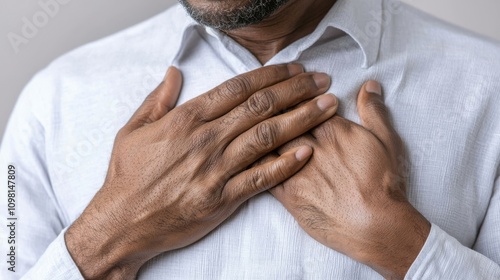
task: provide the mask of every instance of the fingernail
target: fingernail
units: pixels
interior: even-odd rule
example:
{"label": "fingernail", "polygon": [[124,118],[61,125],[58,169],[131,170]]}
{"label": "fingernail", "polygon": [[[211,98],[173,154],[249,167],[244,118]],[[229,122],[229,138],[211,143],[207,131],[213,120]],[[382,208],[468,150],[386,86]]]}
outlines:
{"label": "fingernail", "polygon": [[371,80],[367,82],[365,86],[365,90],[368,92],[373,93],[380,95],[382,94],[382,91],[381,86],[378,82]]}
{"label": "fingernail", "polygon": [[337,105],[337,101],[336,97],[332,94],[325,94],[321,96],[320,96],[318,100],[317,101],[317,105],[320,110],[325,111]]}
{"label": "fingernail", "polygon": [[294,76],[304,72],[304,69],[302,65],[295,63],[291,63],[287,65],[289,72],[290,76]]}
{"label": "fingernail", "polygon": [[326,90],[330,83],[330,77],[327,75],[323,73],[318,73],[313,75],[313,78],[315,82],[318,89],[322,89]]}
{"label": "fingernail", "polygon": [[307,146],[303,146],[298,150],[296,151],[295,156],[298,161],[303,161],[310,157],[312,153],[313,152],[311,147]]}

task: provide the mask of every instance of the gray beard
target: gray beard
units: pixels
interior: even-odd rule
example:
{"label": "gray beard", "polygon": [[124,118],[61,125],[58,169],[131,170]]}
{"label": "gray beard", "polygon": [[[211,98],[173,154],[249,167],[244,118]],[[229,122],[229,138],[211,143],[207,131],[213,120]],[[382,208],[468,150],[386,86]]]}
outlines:
{"label": "gray beard", "polygon": [[252,0],[247,5],[236,7],[230,10],[216,10],[198,9],[189,4],[187,0],[178,0],[185,8],[192,18],[201,24],[210,27],[221,30],[231,30],[247,26],[258,23],[273,14],[276,10],[289,1],[290,0]]}

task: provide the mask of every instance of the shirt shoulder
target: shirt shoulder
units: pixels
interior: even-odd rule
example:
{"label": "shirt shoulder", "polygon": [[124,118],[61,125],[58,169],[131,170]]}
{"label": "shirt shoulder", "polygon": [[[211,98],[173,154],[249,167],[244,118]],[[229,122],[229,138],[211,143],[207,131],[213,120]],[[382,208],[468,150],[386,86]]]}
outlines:
{"label": "shirt shoulder", "polygon": [[[45,129],[52,127],[59,128],[66,123],[78,121],[86,122],[89,116],[96,115],[88,110],[102,112],[106,106],[113,106],[119,109],[125,106],[122,101],[126,99],[128,108],[135,108],[151,90],[155,88],[158,84],[179,48],[182,34],[188,20],[187,15],[179,4],[141,23],[99,40],[87,44],[69,52],[56,59],[45,68],[37,73],[25,87],[17,102],[13,121],[23,121],[27,115],[34,115]],[[114,100],[118,100],[122,103],[113,104]]]}
{"label": "shirt shoulder", "polygon": [[34,104],[40,102],[51,105],[45,110],[38,109],[38,111],[53,112],[58,109],[51,106],[71,105],[76,102],[81,102],[81,98],[88,98],[93,94],[98,96],[113,89],[120,90],[125,87],[130,89],[130,83],[143,84],[146,78],[152,80],[156,83],[164,74],[170,62],[176,54],[180,46],[180,38],[188,20],[187,15],[179,4],[145,21],[104,38],[79,47],[57,58],[46,67],[35,75],[24,89],[19,99],[20,106],[24,106],[27,100]]}
{"label": "shirt shoulder", "polygon": [[[434,17],[406,4],[400,3],[396,9],[384,8],[384,25],[379,56],[379,62],[386,63],[399,71],[408,79],[425,79],[427,87],[441,93],[446,92],[454,97],[458,94],[460,98],[470,95],[482,95],[486,104],[500,104],[500,98],[497,93],[500,89],[500,42],[450,24]],[[386,6],[390,3],[396,3],[391,0],[385,0]],[[498,109],[492,109],[493,112],[498,113]]]}
{"label": "shirt shoulder", "polygon": [[161,60],[167,64],[169,60],[175,55],[179,47],[180,37],[181,36],[187,20],[187,15],[180,5],[175,5],[165,11],[145,21],[101,39],[84,45],[69,52],[56,59],[43,70],[42,76],[62,76],[66,78],[73,76],[81,78],[86,76],[94,77],[105,74],[105,72],[112,72],[118,69],[134,67],[137,62],[143,65],[149,62]]}
{"label": "shirt shoulder", "polygon": [[[397,4],[387,4],[395,2],[392,0],[384,1],[386,7],[384,11],[385,24],[387,28],[384,29],[383,39],[383,43],[389,43],[394,49],[407,51],[409,56],[414,56],[428,62],[433,60],[437,63],[443,61],[450,61],[458,59],[462,62],[461,64],[468,67],[480,67],[485,72],[491,71],[500,74],[500,42],[491,39],[446,22],[404,3]],[[397,8],[388,8],[392,6]]]}
{"label": "shirt shoulder", "polygon": [[488,131],[500,132],[500,124],[497,120],[500,113],[500,78],[500,43],[496,41],[455,26],[423,12],[409,5],[393,0],[384,0],[383,20],[380,48],[376,69],[384,73],[391,72],[392,87],[400,90],[397,95],[400,100],[412,100],[412,109],[417,105],[413,97],[418,95],[423,113],[435,110],[455,123],[459,122],[455,115],[462,116],[460,128],[473,127],[477,130],[481,127]]}

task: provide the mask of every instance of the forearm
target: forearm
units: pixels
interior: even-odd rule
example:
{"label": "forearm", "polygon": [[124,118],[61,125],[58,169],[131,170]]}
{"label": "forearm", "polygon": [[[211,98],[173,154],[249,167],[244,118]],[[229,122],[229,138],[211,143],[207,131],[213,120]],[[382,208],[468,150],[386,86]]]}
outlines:
{"label": "forearm", "polygon": [[[116,220],[103,215],[89,215],[85,212],[68,228],[64,235],[64,240],[68,253],[85,279],[135,279],[135,276],[142,265],[151,257],[144,254],[138,256],[133,254],[136,246],[127,242],[123,233],[132,234],[130,231],[122,230],[118,226],[111,223]],[[88,208],[94,208],[95,203],[91,202],[85,211],[95,212]],[[115,231],[109,231],[110,227],[116,229]],[[122,234],[115,234],[118,232]]]}

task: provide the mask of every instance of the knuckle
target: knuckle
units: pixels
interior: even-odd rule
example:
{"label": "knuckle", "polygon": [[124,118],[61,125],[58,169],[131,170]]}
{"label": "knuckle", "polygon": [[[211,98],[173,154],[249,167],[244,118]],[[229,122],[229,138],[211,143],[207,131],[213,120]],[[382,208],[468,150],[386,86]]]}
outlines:
{"label": "knuckle", "polygon": [[334,131],[335,130],[339,131],[340,134],[345,135],[352,135],[354,131],[357,127],[353,123],[346,119],[338,117],[337,117],[333,119],[333,122],[335,127]]}
{"label": "knuckle", "polygon": [[297,79],[293,79],[294,82],[292,84],[292,89],[294,92],[303,93],[313,92],[317,91],[317,87],[315,81],[314,83],[313,74],[307,73],[308,74],[303,74],[299,75]]}
{"label": "knuckle", "polygon": [[247,188],[253,193],[258,192],[258,190],[262,189],[266,184],[266,179],[265,173],[263,170],[257,169],[248,179],[247,184]]}
{"label": "knuckle", "polygon": [[288,77],[289,77],[289,71],[287,65],[283,64],[279,65],[274,65],[262,68],[261,68],[263,72],[262,74],[274,80],[273,82],[276,82]]}
{"label": "knuckle", "polygon": [[215,142],[219,135],[219,130],[213,127],[209,127],[207,128],[203,128],[199,131],[193,135],[193,144],[192,142],[193,149],[198,150],[202,150],[206,149],[208,144]]}
{"label": "knuckle", "polygon": [[222,84],[220,89],[221,89],[220,93],[226,98],[233,98],[236,96],[238,96],[243,93],[248,92],[251,90],[251,83],[248,77],[238,76],[227,81]]}
{"label": "knuckle", "polygon": [[183,106],[176,109],[169,113],[172,115],[172,121],[171,123],[176,126],[182,126],[182,124],[187,124],[195,122],[199,120],[200,120],[200,115],[199,110],[197,106],[193,104],[184,104]]}
{"label": "knuckle", "polygon": [[277,180],[277,181],[281,181],[285,180],[289,177],[290,177],[289,171],[291,168],[290,164],[288,162],[284,161],[278,161],[273,167],[271,171],[273,176],[271,176]]}
{"label": "knuckle", "polygon": [[149,94],[147,95],[142,104],[142,106],[150,106],[156,102],[157,98],[157,94],[158,88],[154,90]]}
{"label": "knuckle", "polygon": [[255,136],[255,145],[256,143],[258,149],[267,151],[273,149],[277,143],[278,139],[278,134],[275,125],[269,122],[262,122],[256,127]]}
{"label": "knuckle", "polygon": [[355,127],[351,122],[339,116],[335,116],[330,119],[326,121],[322,124],[318,126],[313,129],[314,133],[318,135],[318,137],[325,138],[333,140],[334,139],[348,139],[352,133]]}
{"label": "knuckle", "polygon": [[269,71],[269,74],[272,74],[271,78],[272,77],[280,77],[286,75],[284,74],[288,75],[289,71],[287,65],[283,64],[280,64],[276,65],[269,66],[266,68],[260,68]]}
{"label": "knuckle", "polygon": [[249,112],[255,116],[268,116],[273,114],[276,103],[276,97],[271,90],[263,90],[253,95],[247,100],[246,104],[246,108]]}
{"label": "knuckle", "polygon": [[367,109],[379,115],[380,115],[384,116],[388,114],[388,110],[384,103],[382,101],[376,100],[371,100],[365,104],[366,108]]}
{"label": "knuckle", "polygon": [[303,106],[297,110],[293,111],[292,110],[292,114],[297,114],[293,121],[299,125],[302,126],[306,125],[308,129],[309,128],[324,121],[324,113],[318,110],[316,105],[308,104],[304,106]]}
{"label": "knuckle", "polygon": [[223,207],[223,204],[219,190],[216,191],[212,189],[202,189],[204,190],[199,190],[193,193],[192,201],[194,206],[196,204],[196,208],[195,214],[196,220],[203,221],[212,220],[217,218],[220,214]]}

